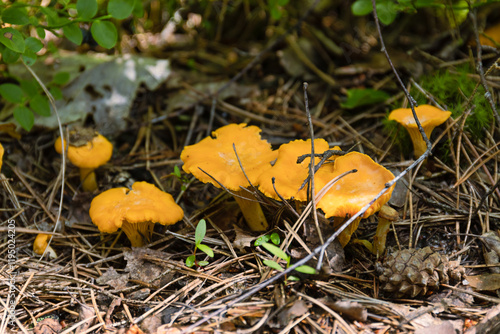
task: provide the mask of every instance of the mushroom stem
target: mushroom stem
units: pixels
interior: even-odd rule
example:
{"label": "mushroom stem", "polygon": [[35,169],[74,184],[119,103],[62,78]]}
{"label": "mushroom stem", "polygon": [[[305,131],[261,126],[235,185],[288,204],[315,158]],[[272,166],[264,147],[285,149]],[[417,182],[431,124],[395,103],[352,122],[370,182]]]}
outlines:
{"label": "mushroom stem", "polygon": [[[342,247],[345,247],[350,240],[352,235],[357,229],[358,228],[361,217],[359,217],[356,219],[348,226],[342,231],[338,237],[339,242],[341,243]],[[342,225],[346,220],[344,217],[334,217],[334,227],[338,227]]]}
{"label": "mushroom stem", "polygon": [[150,242],[154,227],[154,223],[150,222],[135,224],[124,221],[121,227],[123,231],[127,236],[131,243],[132,247],[142,247],[145,245],[145,241]]}
{"label": "mushroom stem", "polygon": [[233,192],[238,196],[234,196],[234,197],[239,206],[246,221],[251,230],[257,232],[266,231],[268,227],[267,221],[260,205],[257,199],[250,192],[243,190]]}
{"label": "mushroom stem", "polygon": [[386,205],[384,205],[379,212],[378,216],[379,218],[377,229],[373,241],[372,253],[378,257],[380,257],[384,253],[386,246],[386,240],[391,224],[399,218],[398,212],[392,208]]}
{"label": "mushroom stem", "polygon": [[98,189],[97,183],[96,180],[95,169],[91,168],[80,168],[80,178],[83,190],[88,192],[92,192]]}
{"label": "mushroom stem", "polygon": [[[421,133],[417,130],[419,129],[412,129],[412,131],[408,131],[412,141],[414,149],[414,157],[417,159],[421,156],[426,152],[427,148],[426,142],[423,139]],[[427,134],[427,131],[425,131],[428,138],[429,138],[430,134]]]}

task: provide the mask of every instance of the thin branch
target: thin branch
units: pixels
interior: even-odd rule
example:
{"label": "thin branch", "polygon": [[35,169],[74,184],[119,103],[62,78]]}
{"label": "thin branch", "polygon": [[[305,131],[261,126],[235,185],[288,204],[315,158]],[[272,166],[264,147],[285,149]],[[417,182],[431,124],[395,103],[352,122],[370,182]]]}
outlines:
{"label": "thin branch", "polygon": [[490,106],[496,119],[497,123],[497,131],[500,131],[500,117],[496,108],[486,80],[483,68],[482,59],[482,47],[480,43],[478,30],[477,19],[477,8],[473,8],[475,9],[469,11],[469,15],[472,21],[477,53],[477,71],[480,77],[481,83],[485,91],[484,95]]}
{"label": "thin branch", "polygon": [[376,7],[376,0],[372,0],[373,11],[373,15],[377,29],[381,45],[381,50],[384,54],[396,78],[408,101],[409,101],[413,116],[424,141],[426,142],[427,150],[423,155],[426,157],[430,155],[431,147],[431,143],[422,127],[420,122],[416,114],[415,109],[417,103],[411,95],[406,88],[399,75],[390,57],[386,48],[382,34]]}

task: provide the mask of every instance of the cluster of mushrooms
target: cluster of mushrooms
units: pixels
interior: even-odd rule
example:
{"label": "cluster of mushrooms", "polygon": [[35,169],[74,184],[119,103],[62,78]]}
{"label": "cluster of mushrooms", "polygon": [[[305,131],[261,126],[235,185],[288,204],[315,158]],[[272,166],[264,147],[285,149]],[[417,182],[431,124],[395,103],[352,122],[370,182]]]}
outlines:
{"label": "cluster of mushrooms", "polygon": [[[264,195],[275,200],[292,200],[298,203],[307,201],[307,188],[302,186],[309,175],[310,156],[297,163],[298,157],[311,153],[311,140],[295,140],[282,145],[276,150],[272,150],[271,145],[260,137],[261,130],[257,127],[244,124],[230,124],[214,131],[212,135],[193,145],[185,147],[181,154],[184,172],[192,174],[199,180],[230,191],[239,205],[246,222],[251,230],[260,232],[268,230],[268,223],[259,203],[250,187],[255,187]],[[183,219],[184,212],[171,195],[146,182],[135,182],[130,189],[125,187],[109,189],[96,196],[91,202],[90,217],[101,232],[112,233],[121,228],[129,239],[133,247],[141,247],[150,241],[155,223],[170,225]],[[324,188],[328,189],[316,203],[317,207],[322,210],[326,218],[334,217],[334,224],[340,224],[348,217],[356,213],[374,198],[394,177],[391,172],[371,159],[368,155],[355,152],[332,157],[314,173],[316,195]],[[80,177],[83,190],[88,191],[98,190],[94,170],[108,161],[112,154],[112,145],[105,137],[93,131],[87,132],[70,132],[69,144],[60,138],[55,141],[55,149],[60,153],[65,150],[70,161],[80,169]],[[371,205],[364,215],[355,221],[338,237],[343,246],[347,245],[361,218],[366,218],[379,211],[379,224],[373,245],[367,244],[375,254],[381,254],[385,247],[385,238],[391,221],[397,220],[397,213],[387,205],[394,186]],[[407,128],[414,143],[415,157],[425,153],[426,147],[413,118],[411,109],[396,109],[389,115],[389,119],[397,121]],[[428,138],[435,126],[443,123],[452,113],[427,105],[416,107],[417,115]],[[34,250],[38,255],[46,252],[45,246],[50,235],[41,233],[35,240]],[[315,153],[320,154],[330,149],[325,139],[314,139]],[[354,168],[358,172],[345,175],[329,188],[325,187],[333,179]],[[316,157],[314,162],[315,166],[321,160]],[[0,146],[0,159],[4,149]]]}

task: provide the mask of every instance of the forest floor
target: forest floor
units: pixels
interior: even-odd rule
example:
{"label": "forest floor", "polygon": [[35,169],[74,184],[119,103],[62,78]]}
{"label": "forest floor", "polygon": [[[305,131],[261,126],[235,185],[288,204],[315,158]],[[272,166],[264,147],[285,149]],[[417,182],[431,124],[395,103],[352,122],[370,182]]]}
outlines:
{"label": "forest floor", "polygon": [[[72,80],[62,93],[80,97],[92,107],[73,118],[68,99],[59,106],[65,131],[78,125],[93,128],[107,136],[114,146],[112,159],[96,170],[99,189],[88,193],[81,189],[78,169],[68,162],[62,179],[61,157],[53,148],[60,133],[55,121],[37,119],[33,131],[15,133],[4,124],[0,140],[5,149],[0,187],[2,236],[15,221],[16,268],[9,268],[7,238],[2,237],[0,294],[3,308],[0,333],[17,333],[237,333],[496,333],[500,315],[498,286],[500,202],[498,154],[500,133],[494,113],[484,94],[473,41],[475,29],[467,18],[454,29],[444,17],[422,18],[430,12],[406,13],[381,30],[390,56],[408,91],[422,104],[431,104],[452,111],[452,117],[432,132],[433,155],[408,170],[414,161],[412,144],[404,128],[387,121],[388,111],[409,105],[383,52],[372,16],[353,17],[348,6],[339,4],[311,12],[296,29],[299,16],[289,11],[285,25],[262,20],[262,9],[240,6],[228,12],[211,39],[198,31],[206,13],[187,12],[168,38],[157,33],[122,34],[121,54],[133,56],[138,74],[142,56],[161,68],[160,82],[153,85],[141,77],[132,88],[120,86],[127,72],[115,57],[101,58],[97,48],[72,50],[58,40],[59,55],[42,58],[34,69],[46,83],[61,67],[69,70]],[[261,236],[275,234],[293,264],[306,256],[336,231],[318,208],[318,229],[312,214],[302,216],[308,202],[260,199],[270,227],[266,232],[251,232],[232,196],[210,184],[204,184],[182,170],[181,152],[221,127],[233,123],[259,126],[262,137],[275,149],[295,139],[324,138],[331,147],[364,153],[396,175],[408,172],[398,181],[389,204],[400,216],[389,228],[386,253],[375,256],[364,244],[373,241],[379,219],[376,213],[363,220],[344,249],[336,239],[328,248],[320,271],[316,274],[292,273],[300,279],[295,281],[287,275],[269,283],[265,282],[280,272],[265,265],[274,255],[253,243]],[[184,211],[184,220],[169,226],[156,226],[149,245],[133,249],[124,233],[101,233],[88,216],[91,200],[106,189],[131,186],[134,181],[146,181],[171,194]],[[444,267],[430,269],[439,273],[438,287],[412,297],[384,291],[376,267],[400,250],[409,249],[411,255],[428,246],[439,255]],[[484,81],[492,94],[493,103],[498,109],[498,49],[483,48]],[[214,257],[204,257],[199,250],[196,259],[208,261],[207,266],[185,266],[195,246],[195,227],[202,218],[208,223],[203,243],[214,251]],[[40,230],[50,234],[56,259],[42,258],[33,253],[33,241]],[[113,95],[117,92],[130,95],[130,106],[113,116]],[[484,28],[500,18],[490,9],[475,14]],[[307,94],[314,134],[309,129],[302,83],[308,82]],[[15,324],[10,322],[6,308],[15,297]],[[257,287],[251,296],[232,304],[232,300]],[[196,323],[216,311],[224,311],[202,323]],[[58,216],[63,226],[53,232]],[[14,279],[15,291],[5,282]],[[307,264],[316,267],[317,256]],[[274,258],[284,268],[287,262]]]}

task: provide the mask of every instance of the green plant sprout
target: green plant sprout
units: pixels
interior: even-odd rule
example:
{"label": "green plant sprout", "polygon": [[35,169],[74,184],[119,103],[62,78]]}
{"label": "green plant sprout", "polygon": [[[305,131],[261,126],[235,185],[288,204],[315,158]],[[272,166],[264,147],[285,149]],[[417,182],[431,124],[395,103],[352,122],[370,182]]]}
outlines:
{"label": "green plant sprout", "polygon": [[278,245],[280,244],[280,237],[278,233],[275,232],[270,235],[263,235],[258,238],[254,243],[255,246],[261,246],[262,244],[262,243],[271,241],[273,244]]}
{"label": "green plant sprout", "polygon": [[[290,266],[291,257],[288,255],[281,249],[277,246],[279,243],[279,235],[276,233],[274,233],[270,236],[265,236],[261,237],[255,241],[254,246],[261,246],[271,253],[273,255],[281,259],[286,261],[286,269]],[[311,267],[306,265],[302,265],[295,268],[296,271],[301,273],[308,274],[316,274],[316,270]],[[281,265],[274,261],[265,259],[267,260],[263,260],[263,263],[270,268],[279,271],[283,271],[284,269]],[[288,281],[296,281],[300,280],[297,276],[288,276]],[[263,239],[271,240],[274,243],[269,243]],[[276,235],[278,238],[278,243],[275,243],[276,239]],[[273,234],[275,236],[273,239]]]}
{"label": "green plant sprout", "polygon": [[210,263],[207,261],[196,261],[196,253],[197,249],[198,249],[210,257],[214,258],[214,252],[210,247],[206,245],[201,243],[205,237],[206,231],[206,221],[203,219],[201,219],[198,224],[195,231],[195,248],[194,246],[193,254],[189,256],[186,260],[186,266],[193,267],[194,265],[202,267],[207,265]]}
{"label": "green plant sprout", "polygon": [[182,175],[180,169],[176,164],[174,167],[174,171],[168,175],[173,176],[181,182],[181,190],[184,191],[187,189],[187,185],[191,182],[190,181],[187,177]]}

